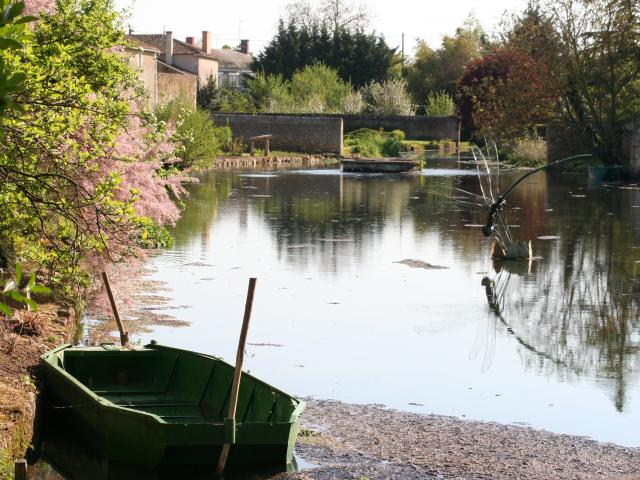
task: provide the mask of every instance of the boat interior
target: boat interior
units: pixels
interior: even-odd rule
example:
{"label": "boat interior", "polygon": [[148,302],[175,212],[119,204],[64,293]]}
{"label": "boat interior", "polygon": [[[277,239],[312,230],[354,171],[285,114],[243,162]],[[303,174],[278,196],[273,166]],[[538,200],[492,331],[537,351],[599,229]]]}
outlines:
{"label": "boat interior", "polygon": [[[119,347],[104,346],[87,348],[68,348],[57,353],[58,366],[95,393],[118,406],[157,415],[163,421],[169,423],[222,423],[227,413],[234,370],[232,366],[219,359],[190,352],[161,347],[138,349],[123,349]],[[264,422],[290,422],[290,416],[300,402],[248,374],[242,373],[236,418],[239,423]]]}

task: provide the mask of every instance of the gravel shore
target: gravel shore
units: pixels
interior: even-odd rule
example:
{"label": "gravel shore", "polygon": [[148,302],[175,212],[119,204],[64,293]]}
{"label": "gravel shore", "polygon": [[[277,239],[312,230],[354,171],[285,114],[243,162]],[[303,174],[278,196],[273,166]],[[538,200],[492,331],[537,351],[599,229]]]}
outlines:
{"label": "gravel shore", "polygon": [[451,417],[400,412],[369,405],[351,405],[333,401],[310,400],[303,417],[297,452],[304,461],[315,464],[293,474],[279,475],[279,479],[301,480],[306,479],[326,480],[331,479],[529,479],[551,480],[560,479],[640,479],[640,448],[628,448],[612,444],[596,442],[588,438],[556,434],[530,428],[493,423],[462,420]]}

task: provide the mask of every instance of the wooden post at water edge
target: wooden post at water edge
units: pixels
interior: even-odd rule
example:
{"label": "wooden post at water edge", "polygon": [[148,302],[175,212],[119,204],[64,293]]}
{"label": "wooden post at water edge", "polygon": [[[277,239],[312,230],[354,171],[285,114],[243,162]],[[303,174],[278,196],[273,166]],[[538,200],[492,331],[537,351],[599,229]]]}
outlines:
{"label": "wooden post at water edge", "polygon": [[[230,420],[235,430],[235,418],[238,399],[244,353],[248,331],[256,282],[256,278],[250,278],[248,288],[243,321],[238,345],[234,375],[232,385],[228,416],[226,420]],[[220,455],[217,466],[216,473],[218,476],[222,476],[225,466],[230,447],[230,443],[224,443]]]}
{"label": "wooden post at water edge", "polygon": [[115,319],[120,333],[120,340],[122,346],[128,346],[129,342],[129,337],[128,333],[124,329],[124,327],[119,315],[115,301],[106,272],[102,272],[102,276]]}

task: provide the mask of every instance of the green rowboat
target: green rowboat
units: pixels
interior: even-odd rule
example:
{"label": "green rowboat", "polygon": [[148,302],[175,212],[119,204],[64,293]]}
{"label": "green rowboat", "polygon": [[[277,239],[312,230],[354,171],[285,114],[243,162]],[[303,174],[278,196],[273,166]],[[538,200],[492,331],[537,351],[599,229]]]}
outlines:
{"label": "green rowboat", "polygon": [[223,443],[231,443],[227,465],[245,468],[275,467],[286,469],[292,462],[300,415],[305,407],[305,403],[243,372],[241,378],[236,421],[226,419],[234,367],[216,357],[158,345],[153,343],[144,347],[128,348],[105,344],[98,347],[76,347],[64,345],[42,355],[44,381],[54,406],[67,415],[72,426],[109,460],[149,468],[173,464],[216,464]]}

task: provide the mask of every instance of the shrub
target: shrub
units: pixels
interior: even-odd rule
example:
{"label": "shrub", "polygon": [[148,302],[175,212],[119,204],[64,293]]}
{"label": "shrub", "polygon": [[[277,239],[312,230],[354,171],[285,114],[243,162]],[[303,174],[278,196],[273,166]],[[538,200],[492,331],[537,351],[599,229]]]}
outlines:
{"label": "shrub", "polygon": [[364,108],[364,103],[363,98],[361,92],[357,91],[351,91],[345,96],[342,106],[342,113],[349,114],[358,114],[362,112]]}
{"label": "shrub", "polygon": [[385,132],[381,130],[361,129],[348,133],[345,137],[345,145],[349,147],[352,153],[358,153],[364,157],[371,157],[375,158],[388,157],[395,157],[399,156],[402,143],[402,138],[404,138],[404,132],[397,130],[390,132]]}
{"label": "shrub", "polygon": [[545,140],[538,138],[526,138],[517,141],[506,155],[509,162],[520,166],[535,167],[543,165],[547,162],[547,144]]}
{"label": "shrub", "polygon": [[156,112],[157,118],[162,121],[175,124],[175,132],[171,139],[179,145],[176,154],[180,161],[177,166],[181,169],[206,167],[222,150],[229,147],[232,135],[229,126],[216,126],[207,112],[190,106],[181,100],[175,100],[158,108]]}
{"label": "shrub", "polygon": [[294,73],[290,83],[290,91],[293,103],[293,112],[332,113],[341,112],[344,100],[351,91],[351,86],[340,79],[336,70],[321,64],[314,64]]}
{"label": "shrub", "polygon": [[398,142],[402,142],[406,139],[406,135],[404,131],[397,129],[395,129],[389,133],[389,135],[396,139]]}
{"label": "shrub", "polygon": [[395,138],[391,136],[385,138],[382,145],[382,155],[385,157],[397,157],[400,155],[401,143]]}
{"label": "shrub", "polygon": [[449,116],[455,114],[455,105],[452,97],[444,91],[439,91],[435,92],[430,92],[427,96],[425,110],[428,116]]}
{"label": "shrub", "polygon": [[234,113],[255,113],[256,109],[255,105],[250,95],[247,93],[231,87],[222,87],[220,90],[220,99],[218,104],[216,110],[223,112]]}
{"label": "shrub", "polygon": [[249,93],[257,109],[262,112],[281,112],[288,111],[291,105],[291,98],[288,84],[281,75],[266,75],[260,71],[254,78],[247,80],[246,85]]}
{"label": "shrub", "polygon": [[414,115],[414,106],[412,105],[410,97],[406,89],[406,82],[402,79],[392,79],[381,83],[370,83],[364,88],[362,92],[365,103],[365,112],[372,113],[378,115]]}

